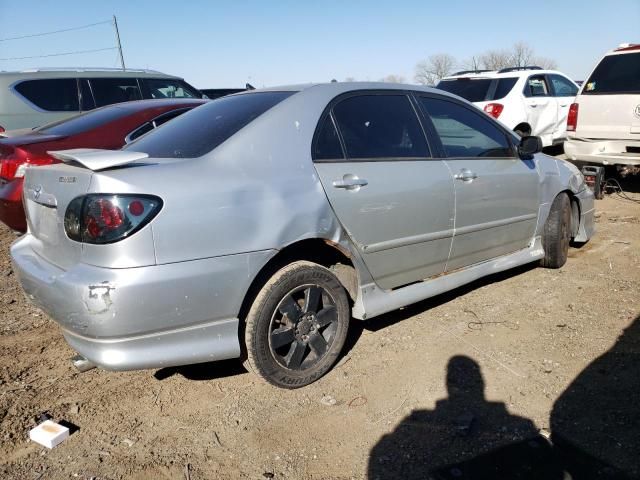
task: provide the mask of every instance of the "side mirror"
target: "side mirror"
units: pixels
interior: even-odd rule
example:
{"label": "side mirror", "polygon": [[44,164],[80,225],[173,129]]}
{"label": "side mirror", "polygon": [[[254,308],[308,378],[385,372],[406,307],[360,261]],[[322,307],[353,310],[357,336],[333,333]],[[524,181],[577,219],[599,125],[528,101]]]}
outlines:
{"label": "side mirror", "polygon": [[518,153],[520,158],[525,160],[529,160],[533,158],[534,154],[538,153],[542,151],[542,141],[540,137],[534,136],[525,136],[522,137],[518,146]]}

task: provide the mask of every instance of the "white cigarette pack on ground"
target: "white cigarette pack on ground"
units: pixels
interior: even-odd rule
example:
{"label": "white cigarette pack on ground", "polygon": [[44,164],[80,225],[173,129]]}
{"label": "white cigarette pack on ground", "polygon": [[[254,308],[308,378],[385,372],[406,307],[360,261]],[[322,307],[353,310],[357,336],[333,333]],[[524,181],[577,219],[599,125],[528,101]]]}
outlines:
{"label": "white cigarette pack on ground", "polygon": [[66,439],[69,435],[69,428],[63,426],[50,420],[46,420],[28,432],[31,440],[51,449]]}

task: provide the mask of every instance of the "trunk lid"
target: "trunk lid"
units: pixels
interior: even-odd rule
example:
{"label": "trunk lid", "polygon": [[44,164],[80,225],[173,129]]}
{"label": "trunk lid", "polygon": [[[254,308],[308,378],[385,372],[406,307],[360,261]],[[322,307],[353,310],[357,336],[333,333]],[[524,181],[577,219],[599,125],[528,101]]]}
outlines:
{"label": "trunk lid", "polygon": [[611,139],[624,140],[635,139],[640,140],[640,94],[622,94],[620,95],[580,95],[576,101],[579,105],[576,136],[591,139]]}
{"label": "trunk lid", "polygon": [[50,262],[63,269],[67,269],[81,261],[83,244],[68,238],[64,228],[64,218],[67,207],[74,198],[86,194],[89,190],[94,170],[102,170],[121,166],[146,157],[146,154],[135,152],[78,149],[48,153],[65,163],[29,168],[25,176],[24,191],[24,203],[29,231],[36,241],[33,248],[35,252]]}

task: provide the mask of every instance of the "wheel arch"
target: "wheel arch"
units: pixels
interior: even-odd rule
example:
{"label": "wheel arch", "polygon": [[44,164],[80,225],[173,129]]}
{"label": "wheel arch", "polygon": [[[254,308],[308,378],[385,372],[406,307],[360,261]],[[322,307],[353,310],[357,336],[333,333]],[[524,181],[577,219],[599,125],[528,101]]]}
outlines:
{"label": "wheel arch", "polygon": [[317,238],[309,238],[294,242],[279,250],[256,274],[247,291],[240,308],[239,317],[242,323],[257,294],[271,276],[283,267],[295,261],[306,260],[323,266],[331,270],[346,290],[352,302],[356,301],[359,282],[358,273],[353,261],[351,252],[343,246],[329,239]]}

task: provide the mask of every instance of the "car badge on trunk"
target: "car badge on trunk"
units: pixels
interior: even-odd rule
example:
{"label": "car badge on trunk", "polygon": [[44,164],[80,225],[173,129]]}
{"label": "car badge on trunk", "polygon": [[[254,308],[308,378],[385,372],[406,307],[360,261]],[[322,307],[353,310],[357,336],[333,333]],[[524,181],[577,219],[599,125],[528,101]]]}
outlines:
{"label": "car badge on trunk", "polygon": [[33,194],[35,200],[38,200],[41,194],[42,188],[42,186],[40,185],[38,185],[34,187]]}
{"label": "car badge on trunk", "polygon": [[639,117],[640,119],[640,104],[638,104],[635,108],[634,112],[635,116]]}
{"label": "car badge on trunk", "polygon": [[77,179],[77,177],[73,176],[62,176],[58,178],[59,183],[76,183]]}

